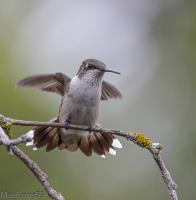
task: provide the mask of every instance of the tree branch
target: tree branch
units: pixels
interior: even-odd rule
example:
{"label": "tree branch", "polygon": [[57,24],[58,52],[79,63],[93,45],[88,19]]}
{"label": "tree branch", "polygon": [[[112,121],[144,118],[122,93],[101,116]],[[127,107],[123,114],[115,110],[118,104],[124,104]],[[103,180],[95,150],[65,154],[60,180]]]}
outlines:
{"label": "tree branch", "polygon": [[48,176],[44,173],[36,163],[32,160],[21,150],[17,147],[15,145],[29,141],[29,138],[24,135],[14,140],[10,140],[8,136],[6,134],[4,130],[0,127],[0,144],[2,144],[7,147],[8,150],[10,151],[17,157],[31,170],[43,187],[48,194],[48,196],[55,200],[64,200],[63,196],[59,193],[56,192],[51,186],[48,180]]}
{"label": "tree branch", "polygon": [[[103,128],[92,128],[91,131],[94,132],[98,132],[104,134],[111,134],[123,137],[137,145],[150,151],[160,170],[161,174],[162,177],[168,189],[169,194],[171,200],[178,200],[176,189],[177,187],[165,165],[160,153],[162,149],[162,145],[158,143],[154,143],[150,140],[144,135],[140,133],[116,130],[109,129]],[[13,145],[16,145],[20,143],[25,143],[30,140],[27,135],[23,135],[18,138],[11,140],[8,138],[10,140],[3,141],[4,139],[5,138],[0,135],[0,143],[4,143],[3,144],[8,147],[11,146],[11,149],[15,155],[19,157],[31,170],[36,176],[37,178],[44,187],[44,188],[52,198],[56,199],[50,195],[48,188],[48,184],[50,186],[45,177],[40,178],[40,174],[44,174],[43,172],[39,173],[38,173],[36,172],[41,170],[32,160],[30,163],[34,163],[33,166],[35,166],[36,165],[36,169],[28,166],[32,166],[33,165],[29,165],[24,158],[28,158],[27,160],[29,160],[29,158],[22,152],[23,154],[22,156],[20,155],[21,151],[15,146]],[[37,126],[54,127],[65,128],[64,125],[63,123],[46,122],[30,121],[19,120],[5,117],[6,116],[0,115],[0,125],[5,128],[7,124],[19,125],[26,126]],[[69,124],[66,128],[71,129],[87,131],[89,127],[81,125],[79,125]],[[50,187],[50,191],[52,189],[52,195],[54,192],[56,196],[56,198],[59,194],[55,191]],[[63,198],[60,194],[59,198],[59,199],[63,199]],[[46,183],[45,185],[42,183]]]}

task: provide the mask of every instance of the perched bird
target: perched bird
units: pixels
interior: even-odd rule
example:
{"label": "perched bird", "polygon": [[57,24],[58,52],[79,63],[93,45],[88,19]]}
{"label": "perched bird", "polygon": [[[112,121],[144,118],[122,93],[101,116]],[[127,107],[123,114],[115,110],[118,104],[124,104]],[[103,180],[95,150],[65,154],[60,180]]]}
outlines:
{"label": "perched bird", "polygon": [[109,72],[119,74],[121,73],[106,69],[106,65],[101,61],[94,59],[87,59],[82,62],[76,75],[72,79],[62,73],[38,75],[28,77],[22,80],[18,83],[18,87],[32,87],[37,88],[43,91],[58,93],[62,98],[57,118],[50,120],[53,122],[65,123],[65,128],[49,127],[36,127],[27,133],[33,137],[32,142],[27,143],[28,146],[32,145],[36,148],[46,146],[46,151],[49,151],[57,147],[61,150],[66,149],[73,152],[79,148],[86,156],[90,156],[93,151],[104,158],[106,153],[107,152],[116,156],[115,148],[122,148],[122,146],[118,139],[113,135],[109,134],[104,134],[95,132],[67,129],[69,123],[79,125],[85,125],[89,127],[89,130],[94,127],[101,127],[98,123],[98,118],[99,104],[100,100],[107,100],[111,98],[121,98],[121,93],[111,84],[102,80],[104,73]]}

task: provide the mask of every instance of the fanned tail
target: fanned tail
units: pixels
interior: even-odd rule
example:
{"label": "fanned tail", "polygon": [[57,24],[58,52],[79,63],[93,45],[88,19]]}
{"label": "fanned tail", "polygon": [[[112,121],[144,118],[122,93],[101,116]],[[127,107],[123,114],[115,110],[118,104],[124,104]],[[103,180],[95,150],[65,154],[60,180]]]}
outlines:
{"label": "fanned tail", "polygon": [[[105,158],[106,153],[113,154],[111,155],[116,155],[116,151],[117,147],[118,149],[122,148],[122,146],[120,142],[114,135],[110,134],[104,134],[97,132],[90,133],[88,136],[82,137],[81,137],[77,143],[73,143],[65,144],[61,139],[60,132],[59,128],[53,127],[48,127],[38,126],[31,130],[27,133],[27,134],[34,139],[30,142],[27,142],[26,145],[29,146],[33,146],[34,148],[35,149],[40,148],[45,146],[47,152],[52,150],[57,147],[61,150],[66,149],[72,152],[76,151],[78,148],[87,156],[91,156],[93,152]],[[50,121],[53,122],[58,122],[57,118]]]}
{"label": "fanned tail", "polygon": [[103,157],[105,157],[106,153],[109,153],[113,155],[116,155],[116,148],[122,148],[122,146],[118,139],[113,135],[111,134],[93,133],[90,133],[87,137],[83,137],[78,144],[79,147],[82,152],[87,156],[91,156],[92,152],[94,152],[99,155]]}
{"label": "fanned tail", "polygon": [[[26,133],[34,139],[32,141],[27,143],[26,145],[29,146],[33,146],[35,148],[40,148],[46,146],[46,151],[50,151],[57,147],[58,147],[61,142],[59,131],[59,128],[53,127],[48,127],[38,126]],[[50,121],[53,122],[58,122],[57,119],[54,119]]]}

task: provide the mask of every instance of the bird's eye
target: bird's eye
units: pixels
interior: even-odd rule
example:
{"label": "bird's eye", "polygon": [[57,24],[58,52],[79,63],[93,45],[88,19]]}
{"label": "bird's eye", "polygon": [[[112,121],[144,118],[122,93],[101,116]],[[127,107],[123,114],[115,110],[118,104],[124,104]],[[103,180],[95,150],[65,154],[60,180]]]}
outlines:
{"label": "bird's eye", "polygon": [[89,69],[95,69],[95,66],[90,64],[88,64],[87,67]]}

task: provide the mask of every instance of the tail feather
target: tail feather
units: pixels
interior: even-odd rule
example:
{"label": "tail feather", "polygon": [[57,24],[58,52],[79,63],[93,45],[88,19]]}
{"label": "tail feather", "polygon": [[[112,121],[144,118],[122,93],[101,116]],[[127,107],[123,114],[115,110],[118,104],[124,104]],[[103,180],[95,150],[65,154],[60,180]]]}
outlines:
{"label": "tail feather", "polygon": [[76,143],[72,143],[74,144],[68,144],[66,147],[66,149],[72,152],[76,151],[78,148],[78,144]]}
{"label": "tail feather", "polygon": [[111,134],[102,134],[102,135],[105,139],[110,145],[112,144],[113,140],[115,137]]}
{"label": "tail feather", "polygon": [[[53,127],[47,127],[39,126],[35,128],[27,133],[28,134],[29,132],[29,135],[33,135],[33,142],[28,142],[27,146],[31,146],[32,145],[36,148],[40,148],[46,146],[46,151],[50,151],[58,146],[61,142],[59,131],[59,128]],[[57,119],[53,119],[52,122],[57,122]]]}
{"label": "tail feather", "polygon": [[[50,144],[49,142],[46,148],[46,150],[47,152],[52,150],[58,146],[59,144],[59,134],[55,133],[57,134],[54,134],[53,138],[50,140]],[[55,130],[54,130],[55,132],[57,131]]]}
{"label": "tail feather", "polygon": [[[114,135],[110,134],[95,133],[91,133],[86,137],[81,138],[80,143],[79,141],[78,145],[80,149],[86,156],[90,156],[92,153],[92,151],[99,155],[103,157],[105,157],[105,154],[108,153],[113,154],[111,155],[116,155],[115,147],[116,148],[120,148],[120,142],[118,140]],[[113,146],[114,142],[114,140],[116,145],[117,141],[116,143],[117,140],[119,145],[117,146]]]}
{"label": "tail feather", "polygon": [[58,146],[59,150],[62,150],[66,148],[66,146],[62,141]]}
{"label": "tail feather", "polygon": [[101,133],[94,133],[97,139],[103,148],[106,152],[109,152],[109,150],[111,146],[111,144],[107,142],[109,141],[105,140],[105,139]]}
{"label": "tail feather", "polygon": [[92,154],[92,149],[90,141],[90,138],[88,137],[85,137],[81,138],[81,139],[79,143],[79,147],[82,152],[87,156],[91,156]]}
{"label": "tail feather", "polygon": [[88,136],[90,139],[91,146],[93,150],[93,151],[99,155],[105,155],[105,151],[104,148],[99,141],[94,133],[92,133]]}
{"label": "tail feather", "polygon": [[49,127],[43,130],[44,129],[41,129],[35,130],[34,137],[34,145],[38,148],[48,145],[52,142],[51,141],[56,134],[58,135],[58,130],[57,128]]}

